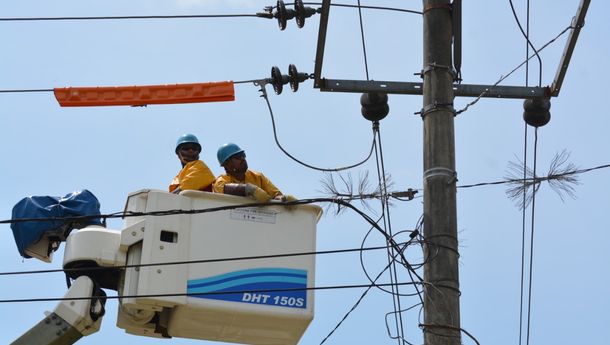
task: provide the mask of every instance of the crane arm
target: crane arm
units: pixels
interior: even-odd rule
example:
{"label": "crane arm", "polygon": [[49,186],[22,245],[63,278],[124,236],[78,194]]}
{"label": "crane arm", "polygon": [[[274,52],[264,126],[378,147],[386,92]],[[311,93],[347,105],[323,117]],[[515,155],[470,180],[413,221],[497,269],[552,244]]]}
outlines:
{"label": "crane arm", "polygon": [[83,337],[96,332],[99,330],[104,312],[105,293],[95,285],[93,281],[87,276],[82,276],[76,279],[62,300],[52,312],[47,312],[46,317],[16,340],[10,345],[42,344],[40,345],[68,345],[73,344]]}

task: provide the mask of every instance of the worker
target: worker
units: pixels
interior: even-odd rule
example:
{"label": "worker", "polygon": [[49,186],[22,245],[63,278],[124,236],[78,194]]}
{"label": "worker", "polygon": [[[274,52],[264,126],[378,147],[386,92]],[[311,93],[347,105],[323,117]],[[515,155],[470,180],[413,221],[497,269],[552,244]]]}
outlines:
{"label": "worker", "polygon": [[175,149],[175,152],[179,159],[182,166],[181,170],[174,178],[169,187],[169,192],[177,194],[184,190],[196,190],[212,192],[212,185],[215,179],[214,175],[205,163],[199,159],[202,148],[196,136],[192,134],[183,134],[178,138]]}
{"label": "worker", "polygon": [[262,173],[250,170],[248,168],[245,151],[237,145],[233,143],[226,143],[219,148],[217,152],[218,163],[225,169],[226,174],[221,175],[214,181],[214,192],[228,194],[251,197],[255,199],[259,202],[269,202],[270,200],[281,201],[293,201],[297,199],[291,195],[286,196],[265,176]]}

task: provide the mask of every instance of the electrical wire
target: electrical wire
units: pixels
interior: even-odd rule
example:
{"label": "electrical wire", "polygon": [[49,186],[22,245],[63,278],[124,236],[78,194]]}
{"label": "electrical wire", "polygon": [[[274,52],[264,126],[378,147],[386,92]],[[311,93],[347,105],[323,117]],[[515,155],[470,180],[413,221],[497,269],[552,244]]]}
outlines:
{"label": "electrical wire", "polygon": [[12,89],[8,90],[0,90],[0,93],[17,93],[44,92],[52,92],[55,90],[51,89]]}
{"label": "electrical wire", "polygon": [[152,19],[183,19],[206,18],[229,18],[252,17],[260,17],[256,14],[196,14],[194,15],[142,15],[120,16],[83,16],[61,17],[6,17],[0,18],[0,22],[36,21],[77,21],[108,20],[129,20]]}
{"label": "electrical wire", "polygon": [[262,94],[261,96],[265,101],[267,105],[272,124],[272,128],[275,142],[279,149],[288,157],[299,164],[311,169],[319,171],[328,172],[336,172],[350,169],[359,166],[363,164],[370,159],[374,150],[375,144],[375,135],[373,138],[370,150],[368,154],[364,159],[359,162],[344,167],[332,168],[322,168],[311,165],[295,157],[291,154],[281,145],[277,136],[277,132],[276,127],[275,120],[272,108],[265,88],[266,84],[264,83],[260,83],[260,90],[259,90]]}
{"label": "electrical wire", "polygon": [[365,68],[366,79],[368,82],[369,78],[369,74],[367,58],[366,47],[363,24],[362,13],[362,9],[360,5],[360,0],[358,0],[358,1],[359,23],[360,27],[361,38],[363,53]]}
{"label": "electrical wire", "polygon": [[[378,121],[375,121],[373,126],[376,137],[376,140],[379,145],[375,145],[375,153],[379,188],[381,195],[382,218],[384,225],[384,229],[387,229],[390,237],[393,237],[388,203],[387,202],[387,186],[386,175],[383,156],[381,138]],[[400,292],[397,286],[391,286],[396,322],[396,330],[399,338],[404,338],[404,328],[401,314],[397,312],[402,309],[400,301]],[[398,277],[395,262],[393,248],[388,248],[387,252],[388,256],[388,263],[390,266],[390,282],[398,281]]]}
{"label": "electrical wire", "polygon": [[498,181],[477,183],[473,184],[456,186],[456,188],[471,188],[484,186],[499,185],[517,182],[532,182],[536,183],[551,180],[558,179],[565,176],[576,175],[582,174],[588,172],[597,170],[610,168],[610,164],[601,165],[589,168],[581,169],[558,174],[551,174],[547,176],[538,176],[530,178],[516,179],[507,179]]}
{"label": "electrical wire", "polygon": [[526,220],[527,198],[527,190],[525,187],[527,183],[527,163],[528,141],[528,125],[524,121],[524,146],[523,159],[524,163],[523,176],[523,183],[524,187],[523,189],[522,212],[522,230],[521,253],[521,266],[520,289],[520,305],[519,328],[519,345],[522,343],[523,309],[524,286],[525,250],[526,228]]}
{"label": "electrical wire", "polygon": [[[375,250],[386,249],[386,246],[378,246],[374,247],[365,247],[342,249],[328,250],[322,251],[304,252],[286,253],[266,255],[251,256],[233,257],[184,261],[164,262],[144,264],[134,264],[108,267],[104,266],[85,267],[81,267],[58,269],[41,270],[19,271],[0,272],[0,276],[37,274],[50,273],[63,273],[88,271],[121,270],[131,268],[153,267],[175,265],[211,263],[236,261],[253,260],[275,258],[302,256],[333,254],[356,252],[363,252]],[[404,243],[398,243],[398,245],[404,245]]]}
{"label": "electrical wire", "polygon": [[[304,199],[280,203],[274,202],[258,202],[235,205],[220,206],[202,209],[195,209],[187,210],[181,209],[141,212],[127,211],[108,214],[86,215],[81,216],[61,217],[20,218],[8,220],[0,221],[0,224],[8,224],[33,221],[51,221],[80,222],[95,219],[101,219],[105,220],[113,218],[120,218],[150,216],[164,216],[184,214],[200,214],[230,210],[243,208],[279,205],[290,206],[317,203],[334,203],[341,207],[349,208],[371,225],[384,236],[389,243],[397,249],[399,248],[397,243],[369,216],[364,212],[348,202],[344,200],[335,198],[312,198],[310,199]],[[405,257],[401,255],[402,262],[407,262]]]}
{"label": "electrical wire", "polygon": [[[528,136],[528,125],[524,120],[524,147],[523,160],[524,164],[523,173],[523,185],[524,185],[522,205],[522,230],[521,253],[521,266],[520,289],[520,304],[519,327],[519,345],[522,345],[523,308],[524,286],[525,249],[526,227],[527,190],[526,188],[527,168]],[[525,48],[525,57],[529,57],[529,50],[531,42],[529,42],[529,30],[530,8],[530,2],[527,0],[527,13],[526,17],[527,21],[526,28],[527,32],[525,36],[526,40]],[[529,87],[529,62],[527,62],[525,72],[525,85]],[[513,14],[517,22],[520,26],[512,1],[510,1],[511,8],[513,9]],[[540,57],[538,57],[540,64],[540,81],[541,83],[542,66]]]}
{"label": "electrical wire", "polygon": [[[54,92],[54,88],[44,88],[39,89],[8,89],[0,90],[0,93],[25,93],[46,92]],[[247,80],[233,81],[233,84],[247,84],[256,82],[260,82],[261,79],[249,79],[251,80]]]}
{"label": "electrical wire", "polygon": [[[407,344],[408,345],[415,345],[404,338],[400,338],[399,336],[393,337],[390,332],[390,329],[388,325],[388,315],[393,313],[395,312],[389,312],[391,313],[386,313],[385,320],[386,328],[388,335],[391,339],[395,339],[402,340],[402,342]],[[410,310],[418,306],[420,306],[420,308],[424,308],[423,307],[422,303],[418,303],[416,304],[411,306],[405,309],[399,311],[402,315],[402,313]]]}
{"label": "electrical wire", "polygon": [[[532,43],[529,38],[529,0],[527,2],[527,32],[524,30],[516,13],[512,0],[508,0],[515,20],[520,30],[527,42],[527,43],[532,49],[539,63],[539,82],[538,86],[540,87],[542,84],[542,60],[538,53],[538,52]],[[526,76],[528,72],[529,67],[526,65]],[[526,57],[529,55],[526,53]]]}
{"label": "electrical wire", "polygon": [[[236,18],[251,17],[266,18],[256,14],[195,14],[193,15],[142,15],[120,16],[83,16],[61,17],[4,17],[0,18],[0,22],[39,21],[72,21],[105,20],[130,20],[153,19],[189,19],[212,18]],[[331,6],[340,7],[356,8],[402,12],[416,14],[424,14],[419,11],[398,8],[377,6],[365,6],[345,4],[338,4],[332,3]],[[321,3],[313,3],[306,2],[305,5],[321,5]],[[273,6],[270,8],[274,8],[277,6]]]}
{"label": "electrical wire", "polygon": [[[356,7],[360,9],[370,9],[379,10],[394,11],[403,12],[407,13],[423,15],[423,12],[414,10],[403,9],[399,8],[388,7],[376,6],[360,5],[360,3],[357,5],[343,4],[339,4],[331,3],[330,6],[341,7],[356,8]],[[309,4],[320,4],[318,3],[306,3]]]}
{"label": "electrical wire", "polygon": [[[320,345],[324,343],[342,324],[352,312],[356,309],[367,294],[373,287],[386,286],[382,284],[377,284],[376,282],[385,272],[391,265],[391,263],[384,267],[384,268],[375,278],[368,286],[355,303],[348,311],[338,323],[327,335],[320,343]],[[402,250],[406,249],[406,245],[401,249]],[[416,284],[415,281],[411,283]]]}
{"label": "electrical wire", "polygon": [[[535,216],[535,198],[537,190],[535,186],[532,191],[531,218],[530,242],[529,275],[528,287],[527,320],[526,344],[529,345],[530,335],[531,311],[532,288],[533,268],[534,244]],[[538,133],[538,127],[536,127],[534,137],[534,149],[533,164],[533,168],[534,178],[536,175],[537,155]]]}
{"label": "electrical wire", "polygon": [[[364,263],[363,252],[360,252],[359,258],[361,267],[364,274],[371,284],[374,284],[375,279],[371,277]],[[371,227],[367,232],[361,243],[361,248],[364,248],[364,245],[373,228]],[[411,240],[398,244],[401,246],[408,246],[414,244],[413,241],[414,237],[412,237]],[[420,295],[419,291],[415,292],[417,293],[407,294],[401,293],[400,296],[406,297],[410,297]],[[395,292],[387,290],[381,287],[376,287],[380,290],[388,294],[396,294]],[[422,267],[424,263],[416,265],[417,267],[412,264],[413,269],[418,269]],[[397,258],[395,254],[392,259],[394,262]],[[412,231],[419,234],[419,230],[415,229],[417,230]],[[411,280],[414,281],[413,277],[411,276]],[[382,219],[379,217],[378,221]],[[388,248],[387,246],[383,248]],[[422,282],[422,280],[419,281]]]}
{"label": "electrical wire", "polygon": [[[490,88],[492,88],[496,86],[507,78],[520,68],[536,55],[535,54],[528,57],[528,58],[517,66],[506,75],[505,76],[501,76],[499,80],[495,82],[492,86],[484,91],[477,97],[463,108],[455,113],[456,116],[468,110],[470,106],[476,104],[484,95],[488,93]],[[540,52],[554,42],[569,30],[574,28],[570,25],[564,29],[557,35],[552,39],[542,46],[537,52]]]}
{"label": "electrical wire", "polygon": [[478,345],[480,345],[479,341],[471,334],[462,328],[449,325],[444,325],[424,324],[420,324],[419,327],[423,329],[426,328],[443,328],[462,332],[466,334],[469,337]]}
{"label": "electrical wire", "polygon": [[[238,290],[211,292],[185,293],[169,293],[151,294],[129,295],[118,295],[103,297],[107,299],[146,298],[167,297],[178,297],[182,296],[193,297],[210,295],[235,294],[251,293],[274,292],[303,291],[334,290],[361,288],[368,288],[370,284],[353,284],[351,285],[344,285],[322,286],[299,288],[266,289],[244,290]],[[46,302],[53,301],[64,301],[87,300],[95,300],[101,298],[98,296],[94,296],[92,297],[65,297],[35,298],[13,299],[0,299],[0,303]],[[418,284],[411,282],[402,282],[393,284],[406,285]],[[381,283],[380,286],[389,286],[389,283]]]}

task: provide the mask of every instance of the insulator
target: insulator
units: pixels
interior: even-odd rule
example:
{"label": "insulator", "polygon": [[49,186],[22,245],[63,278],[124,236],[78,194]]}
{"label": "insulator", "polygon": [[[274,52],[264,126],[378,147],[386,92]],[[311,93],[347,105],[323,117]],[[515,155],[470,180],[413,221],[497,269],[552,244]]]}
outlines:
{"label": "insulator", "polygon": [[524,109],[523,116],[524,119],[527,124],[534,127],[540,127],[545,125],[549,122],[551,117],[550,112],[551,103],[549,98],[537,98],[535,99],[526,99],[523,104]]}
{"label": "insulator", "polygon": [[299,73],[295,65],[294,64],[290,64],[288,69],[289,71],[289,80],[290,86],[292,91],[295,92],[298,90],[299,84],[300,83],[308,79],[309,79],[309,75],[306,73]]}
{"label": "insulator", "polygon": [[289,81],[289,76],[287,75],[282,75],[280,70],[277,66],[273,66],[271,72],[271,83],[273,87],[276,94],[278,95],[282,93],[283,89],[283,85],[288,83]]}
{"label": "insulator", "polygon": [[305,7],[302,0],[296,0],[294,4],[296,21],[299,28],[303,28],[305,24],[305,19],[310,17],[316,13],[317,13],[317,10],[310,7]]}
{"label": "insulator", "polygon": [[280,0],[278,0],[277,3],[277,9],[275,13],[274,12],[274,17],[277,18],[280,30],[285,30],[287,23],[287,21],[294,18],[296,14],[295,10],[289,9],[286,8],[284,1]]}
{"label": "insulator", "polygon": [[368,93],[364,93],[361,95],[360,102],[362,107],[361,112],[364,118],[370,121],[378,121],[386,117],[389,113],[388,96],[384,93],[370,92]]}

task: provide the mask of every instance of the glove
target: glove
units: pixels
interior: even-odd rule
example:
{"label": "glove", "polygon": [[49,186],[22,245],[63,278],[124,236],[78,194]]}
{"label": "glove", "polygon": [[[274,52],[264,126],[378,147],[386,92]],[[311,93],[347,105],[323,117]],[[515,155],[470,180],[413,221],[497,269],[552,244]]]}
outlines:
{"label": "glove", "polygon": [[298,200],[297,198],[291,195],[286,195],[280,194],[275,197],[272,199],[281,202],[289,202]]}
{"label": "glove", "polygon": [[272,197],[268,194],[262,189],[252,184],[248,183],[245,186],[245,192],[246,196],[252,197],[255,199],[259,202],[264,203],[269,202],[270,198]]}

